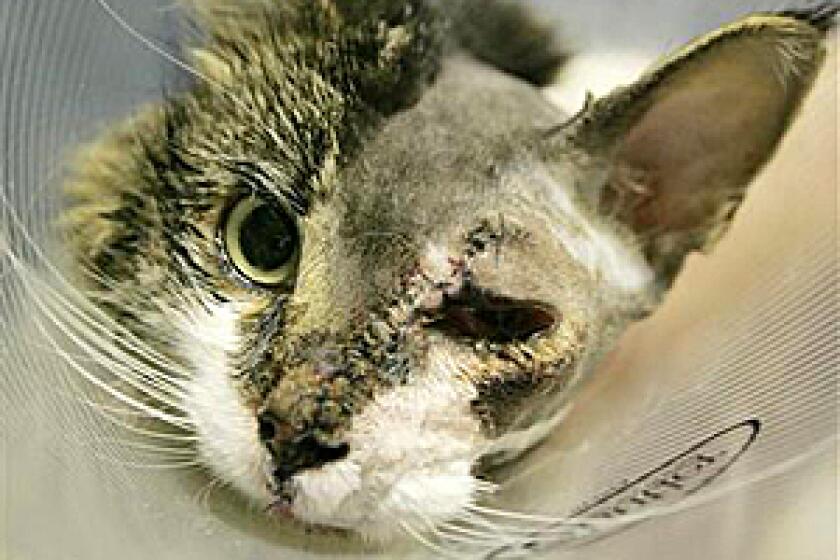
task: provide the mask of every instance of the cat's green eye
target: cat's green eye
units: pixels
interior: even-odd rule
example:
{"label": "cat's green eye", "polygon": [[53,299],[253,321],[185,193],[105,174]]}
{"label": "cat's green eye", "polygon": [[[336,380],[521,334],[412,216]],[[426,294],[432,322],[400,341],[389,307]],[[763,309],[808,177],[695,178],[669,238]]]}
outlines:
{"label": "cat's green eye", "polygon": [[224,249],[230,262],[242,276],[254,283],[266,285],[276,285],[290,281],[294,275],[298,258],[300,241],[297,226],[293,217],[283,210],[255,196],[240,199],[227,214],[221,233]]}

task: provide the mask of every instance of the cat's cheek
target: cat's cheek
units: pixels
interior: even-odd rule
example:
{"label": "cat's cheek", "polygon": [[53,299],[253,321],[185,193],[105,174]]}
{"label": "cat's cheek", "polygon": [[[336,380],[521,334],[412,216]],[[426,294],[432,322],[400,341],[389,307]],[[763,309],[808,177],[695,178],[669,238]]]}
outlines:
{"label": "cat's cheek", "polygon": [[189,363],[195,375],[187,383],[184,406],[196,432],[198,457],[214,474],[260,506],[264,506],[271,502],[267,473],[270,469],[270,460],[266,449],[260,442],[255,414],[244,402],[234,383],[234,372],[229,363],[229,357],[239,344],[237,324],[240,313],[234,304],[224,304],[216,306],[200,306],[181,314],[179,319],[173,322],[176,326],[182,355]]}

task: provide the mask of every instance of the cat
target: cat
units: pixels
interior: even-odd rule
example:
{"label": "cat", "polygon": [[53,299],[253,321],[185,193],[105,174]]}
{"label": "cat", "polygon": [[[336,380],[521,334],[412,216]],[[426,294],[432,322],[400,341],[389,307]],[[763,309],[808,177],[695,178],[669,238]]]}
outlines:
{"label": "cat", "polygon": [[187,3],[205,37],[191,52],[195,84],[115,127],[83,153],[67,188],[70,203],[62,221],[84,291],[115,322],[115,337],[139,341],[109,388],[113,397],[162,426],[160,433],[187,432],[200,464],[271,515],[343,530],[382,543],[456,521],[492,490],[491,468],[514,460],[558,425],[563,405],[628,325],[649,315],[666,294],[690,251],[709,250],[726,231],[754,174],[770,158],[819,70],[837,6],[750,16],[713,31],[665,58],[633,84],[591,101],[573,117],[561,114],[540,93],[569,57],[550,32],[515,2],[349,1],[193,0]]}

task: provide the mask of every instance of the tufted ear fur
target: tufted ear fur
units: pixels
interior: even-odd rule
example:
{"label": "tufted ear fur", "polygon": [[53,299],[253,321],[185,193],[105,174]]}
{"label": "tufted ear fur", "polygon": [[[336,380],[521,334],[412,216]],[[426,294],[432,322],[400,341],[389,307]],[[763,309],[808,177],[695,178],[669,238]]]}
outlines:
{"label": "tufted ear fur", "polygon": [[[823,38],[837,10],[836,6],[805,12],[750,16],[696,40],[662,62],[634,84],[618,90],[590,105],[572,135],[577,144],[607,163],[610,170],[605,187],[595,195],[598,211],[616,218],[636,235],[663,288],[670,285],[689,251],[709,248],[727,228],[744,195],[747,184],[772,154],[797,111],[824,58]],[[583,193],[588,199],[594,193]]]}

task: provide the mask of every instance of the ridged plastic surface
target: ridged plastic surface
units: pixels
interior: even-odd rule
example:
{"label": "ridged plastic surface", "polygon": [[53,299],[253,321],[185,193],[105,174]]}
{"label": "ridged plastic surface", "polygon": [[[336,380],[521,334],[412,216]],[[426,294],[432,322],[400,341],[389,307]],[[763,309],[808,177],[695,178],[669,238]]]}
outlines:
{"label": "ridged plastic surface", "polygon": [[[515,468],[494,505],[529,514],[501,519],[494,539],[476,538],[468,549],[437,542],[462,557],[508,558],[526,554],[578,559],[830,559],[836,554],[837,318],[837,58],[833,54],[802,114],[771,165],[759,176],[727,239],[710,256],[694,257],[661,311],[630,331],[603,370],[576,396],[563,424],[548,442]],[[178,57],[173,38],[179,28],[172,1],[110,1],[111,14],[96,0],[3,0],[0,9],[0,459],[0,557],[12,559],[191,559],[369,557],[372,552],[318,535],[302,536],[262,522],[260,514],[243,512],[229,495],[157,460],[126,433],[85,404],[92,390],[77,370],[97,365],[60,325],[68,310],[85,306],[60,274],[65,265],[53,223],[61,206],[60,185],[67,156],[109,122],[185,83],[179,70],[133,36],[114,16],[156,45]],[[672,46],[747,9],[730,1],[718,11],[695,2],[689,11],[693,17],[650,32],[645,48]],[[596,29],[607,27],[605,11],[590,7],[568,14],[571,25],[590,25],[593,32],[575,30],[597,59]],[[658,2],[612,15],[647,26],[658,10],[674,15],[676,3]],[[438,557],[439,552],[420,546],[390,556]],[[541,2],[553,17],[564,18],[556,2]]]}

